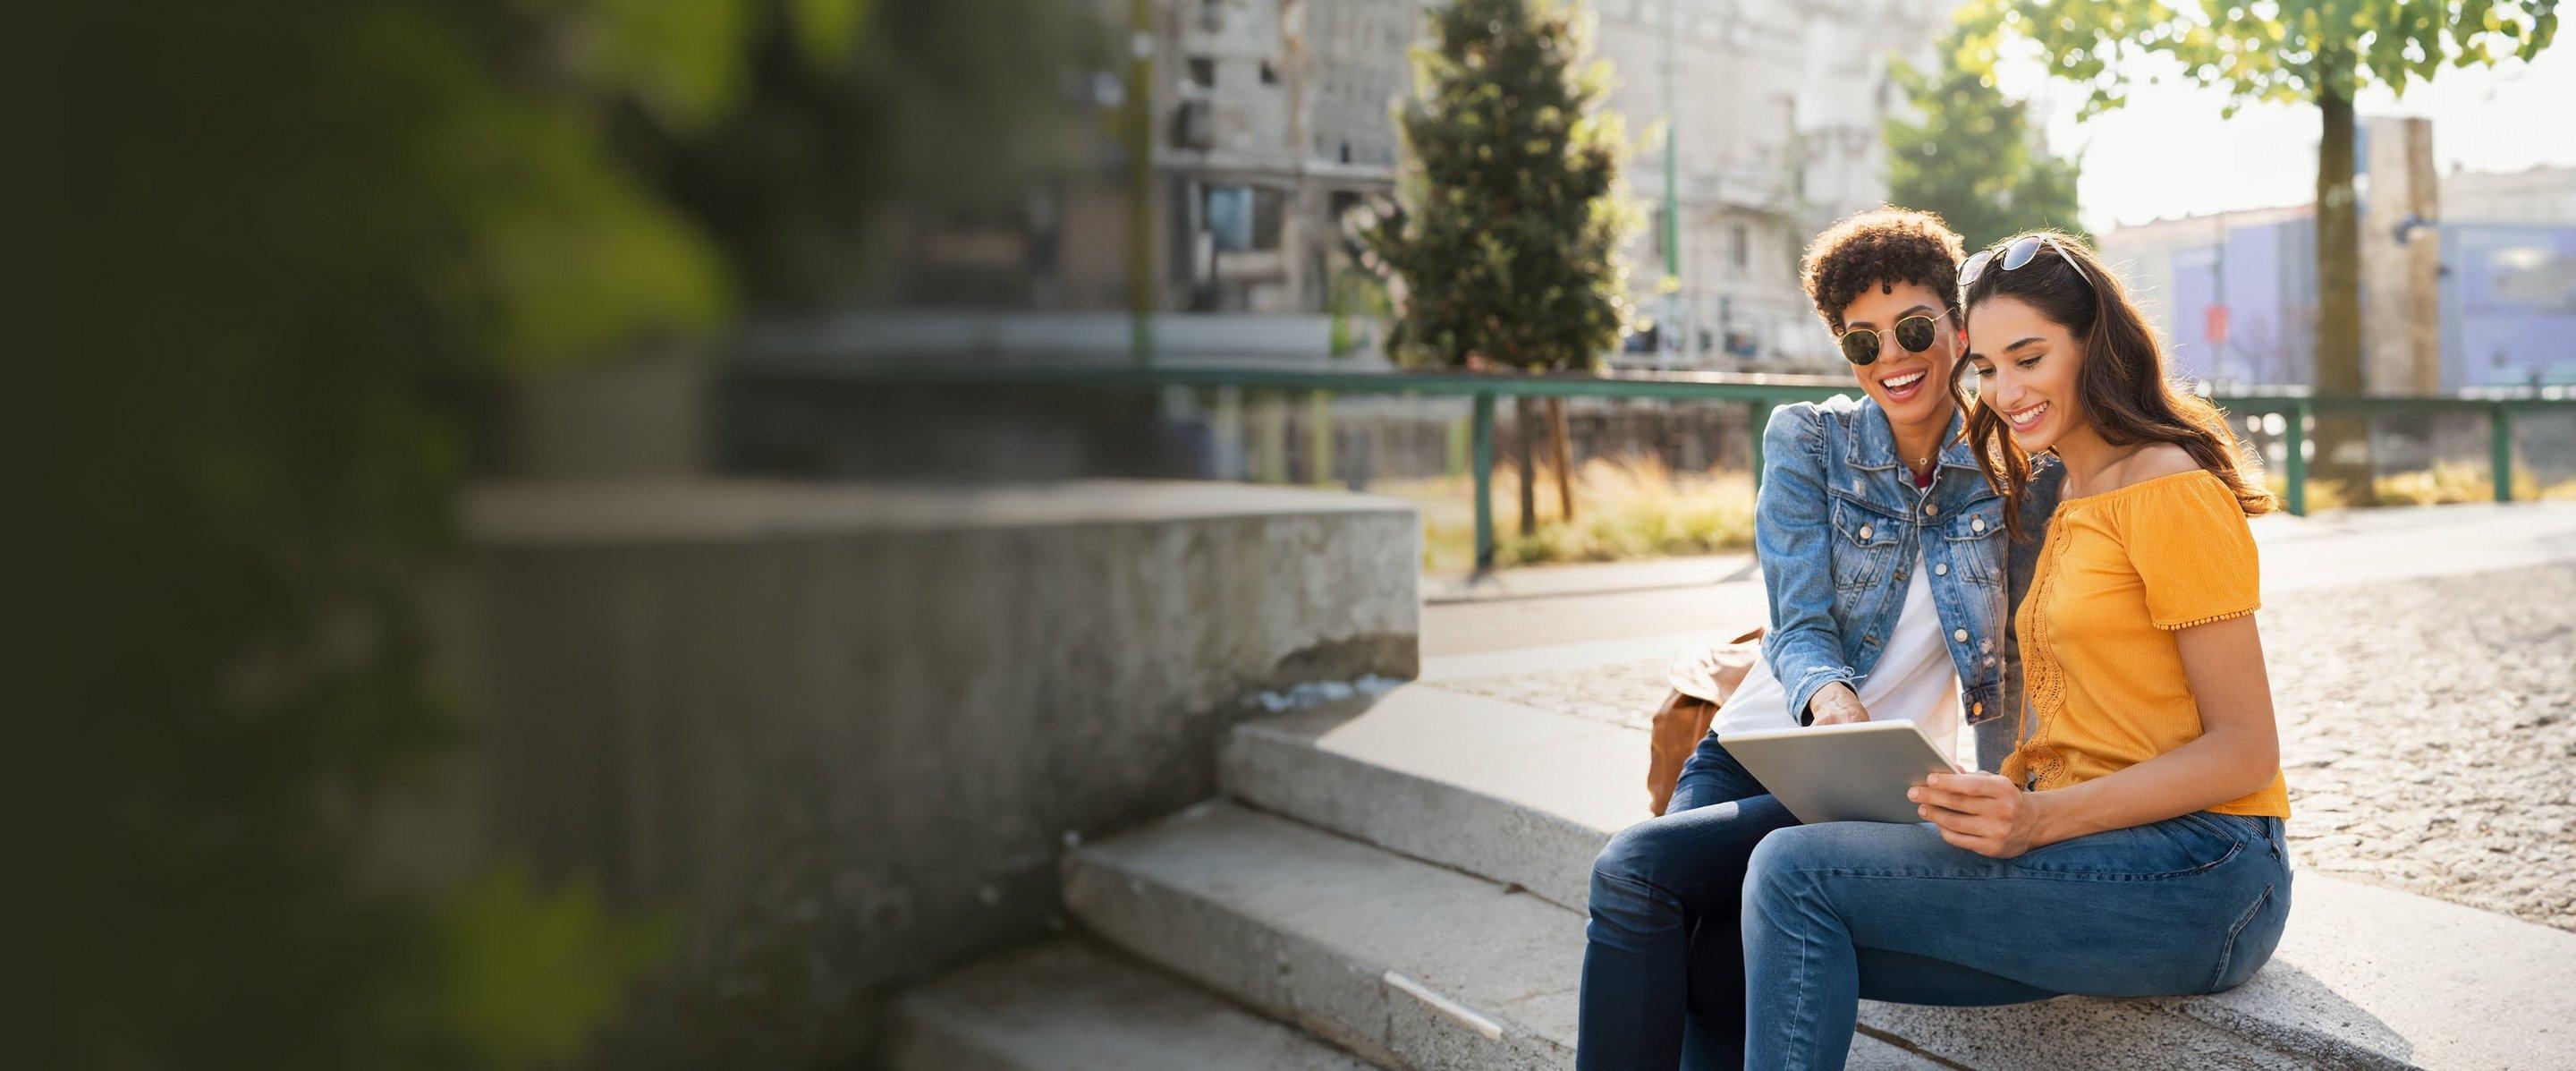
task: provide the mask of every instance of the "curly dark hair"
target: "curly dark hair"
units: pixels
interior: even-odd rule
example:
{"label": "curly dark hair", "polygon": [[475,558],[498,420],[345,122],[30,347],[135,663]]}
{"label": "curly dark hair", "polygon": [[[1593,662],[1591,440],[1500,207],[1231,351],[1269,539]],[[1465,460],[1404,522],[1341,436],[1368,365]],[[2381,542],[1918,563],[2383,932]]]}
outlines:
{"label": "curly dark hair", "polygon": [[1837,334],[1844,330],[1843,313],[1868,286],[1920,282],[1942,297],[1955,327],[1963,323],[1954,298],[1958,268],[1964,256],[1962,239],[1935,213],[1884,206],[1842,218],[1817,235],[1807,248],[1801,263],[1802,283],[1822,319]]}

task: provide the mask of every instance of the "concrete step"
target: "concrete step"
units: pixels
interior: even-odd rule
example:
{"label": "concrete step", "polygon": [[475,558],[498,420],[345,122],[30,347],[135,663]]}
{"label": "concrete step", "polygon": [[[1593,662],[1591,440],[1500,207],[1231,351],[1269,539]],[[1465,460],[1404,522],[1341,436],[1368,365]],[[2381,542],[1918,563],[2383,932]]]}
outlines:
{"label": "concrete step", "polygon": [[[2123,1066],[2574,1067],[2557,1054],[2576,1050],[2576,935],[2405,893],[2300,871],[2290,926],[2270,965],[2237,991],[2205,997],[2116,1000],[2069,997],[2008,1009],[1948,1009],[1864,1002],[1862,1024],[1968,1067],[2058,1070],[2069,1045],[2122,1056]],[[1642,732],[1416,683],[1377,696],[1249,723],[1231,733],[1220,774],[1229,792],[1249,803],[1395,852],[1527,889],[1537,897],[1577,910],[1584,903],[1590,860],[1615,830],[1644,817],[1645,736]]]}
{"label": "concrete step", "polygon": [[1614,831],[1649,816],[1643,779],[1647,753],[1642,732],[1416,683],[1384,693],[1239,725],[1229,736],[1220,764],[1220,780],[1229,794],[1259,807],[1402,853],[1520,887],[1563,907],[1584,909],[1591,861]]}
{"label": "concrete step", "polygon": [[[1411,1068],[1566,1068],[1572,1061],[1584,919],[1535,896],[1227,802],[1211,802],[1118,838],[1079,847],[1067,859],[1064,886],[1069,907],[1089,928],[1111,942],[1385,1066]],[[1919,1070],[1940,1066],[1867,1037],[1856,1037],[1851,1067]]]}
{"label": "concrete step", "polygon": [[1217,1066],[1252,1071],[1363,1071],[1370,1065],[1306,1033],[1260,1018],[1176,977],[1076,939],[1059,939],[985,960],[906,992],[895,1002],[886,1064],[893,1071],[1063,1071],[1116,1068],[1140,1071],[1194,1071]]}

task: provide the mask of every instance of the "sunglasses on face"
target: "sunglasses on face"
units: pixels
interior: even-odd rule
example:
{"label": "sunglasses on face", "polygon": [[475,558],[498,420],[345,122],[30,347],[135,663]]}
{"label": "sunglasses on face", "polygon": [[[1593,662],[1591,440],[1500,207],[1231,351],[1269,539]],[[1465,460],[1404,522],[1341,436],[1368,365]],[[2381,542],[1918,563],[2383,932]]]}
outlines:
{"label": "sunglasses on face", "polygon": [[[2033,233],[2015,239],[2003,251],[2000,268],[2005,271],[2016,270],[2028,264],[2043,245],[2055,251],[2060,258],[2090,285],[2089,276],[2052,236],[2042,233]],[[1961,265],[1958,284],[1962,292],[1979,278],[1995,256],[1995,250],[1991,247],[1972,256]]]}
{"label": "sunglasses on face", "polygon": [[[1916,314],[1899,319],[1893,327],[1896,340],[1907,352],[1920,353],[1929,348],[1936,338],[1936,321],[1931,315]],[[1852,365],[1865,366],[1874,363],[1881,351],[1881,340],[1878,330],[1867,328],[1848,330],[1838,338],[1844,356]]]}

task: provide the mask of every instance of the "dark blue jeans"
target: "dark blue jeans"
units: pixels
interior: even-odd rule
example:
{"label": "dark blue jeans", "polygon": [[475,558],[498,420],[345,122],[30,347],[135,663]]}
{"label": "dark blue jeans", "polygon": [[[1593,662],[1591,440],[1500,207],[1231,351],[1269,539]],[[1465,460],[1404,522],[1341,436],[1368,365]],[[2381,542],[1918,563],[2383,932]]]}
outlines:
{"label": "dark blue jeans", "polygon": [[1588,941],[1581,977],[1577,1070],[1684,1067],[1709,1068],[1741,1067],[1744,1024],[1744,987],[1740,947],[1741,888],[1749,859],[1758,842],[1773,831],[1797,825],[1796,819],[1720,745],[1714,733],[1706,736],[1685,766],[1665,815],[1632,825],[1615,836],[1596,860],[1590,882]]}

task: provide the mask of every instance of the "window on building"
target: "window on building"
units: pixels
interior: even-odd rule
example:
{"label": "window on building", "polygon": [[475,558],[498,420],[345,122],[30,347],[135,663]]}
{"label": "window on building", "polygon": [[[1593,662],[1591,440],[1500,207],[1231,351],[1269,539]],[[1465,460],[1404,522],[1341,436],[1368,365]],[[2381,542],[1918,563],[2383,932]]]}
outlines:
{"label": "window on building", "polygon": [[1211,90],[1216,87],[1216,67],[1213,59],[1206,57],[1189,57],[1186,64],[1189,84],[1196,88]]}
{"label": "window on building", "polygon": [[1284,192],[1274,189],[1241,185],[1212,185],[1203,188],[1204,222],[1217,252],[1269,251],[1279,249],[1285,205]]}
{"label": "window on building", "polygon": [[1268,60],[1262,60],[1259,66],[1259,74],[1261,85],[1278,85],[1279,78],[1276,68],[1273,63]]}
{"label": "window on building", "polygon": [[1749,243],[1749,228],[1740,222],[1729,227],[1729,255],[1733,266],[1739,273],[1748,270],[1750,258]]}

